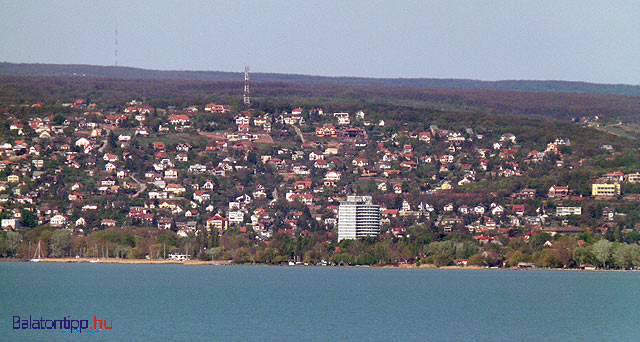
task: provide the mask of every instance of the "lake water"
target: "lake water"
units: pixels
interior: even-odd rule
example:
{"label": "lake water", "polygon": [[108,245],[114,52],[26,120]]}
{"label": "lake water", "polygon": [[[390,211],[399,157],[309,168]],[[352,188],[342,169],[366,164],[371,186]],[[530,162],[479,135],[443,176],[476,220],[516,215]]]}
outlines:
{"label": "lake water", "polygon": [[[606,273],[541,271],[396,269],[311,267],[144,265],[95,264],[0,263],[0,341],[68,340],[117,341],[141,340],[146,341],[427,341],[640,341],[640,273],[610,272]],[[112,329],[91,333],[64,332],[60,330],[13,330],[12,319],[14,315],[48,319],[90,319],[93,326],[93,316],[112,321]]]}

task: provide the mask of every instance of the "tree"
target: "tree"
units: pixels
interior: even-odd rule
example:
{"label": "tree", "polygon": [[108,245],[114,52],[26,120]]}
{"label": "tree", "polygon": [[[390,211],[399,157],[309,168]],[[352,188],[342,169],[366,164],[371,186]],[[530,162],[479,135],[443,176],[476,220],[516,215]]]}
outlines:
{"label": "tree", "polygon": [[64,116],[60,114],[58,114],[53,118],[53,122],[57,125],[59,126],[63,124],[65,121],[66,120]]}
{"label": "tree", "polygon": [[18,232],[8,231],[6,237],[7,243],[7,247],[8,251],[11,256],[15,256],[16,255],[16,251],[22,240],[21,236]]}
{"label": "tree", "polygon": [[72,236],[71,232],[67,230],[58,230],[53,233],[51,240],[51,245],[52,253],[54,257],[62,257],[68,253],[71,246]]}
{"label": "tree", "polygon": [[592,246],[592,250],[595,257],[602,267],[607,268],[607,262],[611,258],[612,254],[612,243],[605,239],[601,239]]}
{"label": "tree", "polygon": [[33,211],[28,211],[30,210],[23,209],[21,212],[22,219],[21,220],[21,224],[22,226],[32,228],[37,226],[38,224],[38,219],[36,215]]}
{"label": "tree", "polygon": [[640,261],[640,246],[633,244],[620,244],[614,249],[613,254],[613,259],[616,266],[625,269],[629,269],[639,265]]}

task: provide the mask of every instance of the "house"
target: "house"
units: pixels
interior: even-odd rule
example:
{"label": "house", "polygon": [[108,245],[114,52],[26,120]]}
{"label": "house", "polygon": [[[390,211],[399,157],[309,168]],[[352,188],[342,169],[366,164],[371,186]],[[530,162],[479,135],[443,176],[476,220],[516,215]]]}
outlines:
{"label": "house", "polygon": [[110,153],[106,153],[103,157],[104,162],[105,161],[112,162],[116,162],[118,159],[119,158],[115,155]]}
{"label": "house", "polygon": [[144,126],[138,126],[135,131],[135,135],[141,135],[145,136],[150,134],[149,133],[148,127]]}
{"label": "house", "polygon": [[361,167],[368,166],[369,164],[368,160],[364,158],[354,158],[352,161],[353,166]]}
{"label": "house", "polygon": [[220,105],[213,103],[209,103],[203,108],[205,112],[222,113],[230,112],[231,108],[229,105]]}
{"label": "house", "polygon": [[621,182],[623,181],[625,177],[624,173],[620,172],[621,171],[618,171],[614,172],[608,173],[601,178],[604,180],[608,183]]}
{"label": "house", "polygon": [[75,146],[84,148],[85,147],[90,144],[90,141],[87,139],[83,137],[82,137],[75,142]]}
{"label": "house", "polygon": [[75,221],[75,226],[78,227],[82,226],[86,226],[86,220],[82,217],[81,217]]}
{"label": "house", "polygon": [[329,163],[323,159],[317,159],[316,161],[315,159],[314,165],[313,163],[314,168],[322,169],[326,169],[329,168]]}
{"label": "house", "polygon": [[186,143],[180,143],[176,145],[176,151],[179,152],[189,152],[192,148],[192,146],[190,144]]}
{"label": "house", "polygon": [[485,211],[485,207],[481,205],[477,205],[473,210],[476,215],[484,215]]}
{"label": "house", "polygon": [[229,225],[229,220],[226,218],[217,215],[206,220],[206,227],[208,230],[215,229],[220,232],[227,230]]}
{"label": "house", "polygon": [[334,118],[335,116],[338,120],[338,124],[341,125],[349,125],[350,123],[349,113],[345,113],[341,112],[343,113],[334,113]]}
{"label": "house", "polygon": [[86,195],[81,193],[75,192],[70,192],[68,195],[68,200],[72,202],[75,201],[79,201],[84,200],[85,196]]}
{"label": "house", "polygon": [[451,184],[447,181],[442,181],[434,188],[437,190],[451,190],[452,188]]}
{"label": "house", "polygon": [[484,226],[488,229],[494,229],[497,227],[497,223],[495,221],[490,218],[485,217],[484,220]]}
{"label": "house", "polygon": [[110,162],[105,165],[105,171],[108,172],[112,172],[116,170],[117,168],[115,164],[114,166],[114,164]]}
{"label": "house", "polygon": [[244,212],[240,210],[236,210],[232,211],[229,211],[228,214],[228,219],[230,223],[239,224],[241,224],[244,220]]}
{"label": "house", "polygon": [[185,192],[186,190],[183,185],[173,183],[167,185],[164,190],[167,192],[172,193],[175,195],[179,195]]}
{"label": "house", "polygon": [[171,229],[173,224],[173,220],[170,218],[159,218],[157,222],[157,228],[162,229]]}
{"label": "house", "polygon": [[175,115],[171,115],[168,119],[171,124],[176,125],[184,126],[190,124],[190,118],[186,115],[179,115],[173,114]]}
{"label": "house", "polygon": [[503,207],[500,205],[495,205],[491,210],[491,214],[494,216],[498,216],[504,214],[504,207]]}
{"label": "house", "polygon": [[510,133],[504,133],[500,138],[500,142],[504,142],[509,141],[513,143],[516,143],[516,137],[514,134]]}
{"label": "house", "polygon": [[534,189],[522,189],[520,192],[512,194],[511,197],[517,199],[534,199],[536,196],[536,190]]}
{"label": "house", "polygon": [[112,186],[116,185],[116,180],[112,177],[106,177],[104,178],[103,178],[100,184],[100,185],[105,186]]}
{"label": "house", "polygon": [[429,132],[421,132],[419,133],[418,134],[418,138],[419,140],[424,142],[429,143],[431,142],[431,133]]}
{"label": "house", "polygon": [[293,173],[297,175],[308,175],[310,174],[310,170],[308,170],[306,166],[298,164],[299,165],[294,165],[292,169]]}
{"label": "house", "polygon": [[525,212],[525,206],[523,205],[512,205],[512,209],[514,213],[518,216],[523,216]]}
{"label": "house", "polygon": [[158,206],[159,209],[167,209],[172,210],[176,208],[177,206],[175,202],[171,201],[162,201]]}
{"label": "house", "polygon": [[155,150],[164,151],[165,149],[166,148],[164,143],[162,142],[153,142],[152,145]]}
{"label": "house", "polygon": [[453,216],[449,217],[443,217],[440,221],[440,225],[444,226],[447,225],[452,225],[463,224],[464,222],[464,220],[460,217],[456,216]]}
{"label": "house", "polygon": [[0,228],[3,230],[12,230],[18,228],[19,224],[19,220],[15,218],[5,218],[0,221],[1,223]]}
{"label": "house", "polygon": [[556,215],[559,216],[566,216],[575,215],[580,216],[582,212],[581,211],[581,207],[570,207],[558,206],[556,209]]}
{"label": "house", "polygon": [[205,190],[198,190],[193,193],[193,200],[199,202],[197,203],[202,203],[210,200],[211,197],[209,193]]}
{"label": "house", "polygon": [[284,123],[288,125],[294,125],[301,124],[305,123],[303,118],[300,114],[292,113],[290,114],[285,114],[283,120]]}
{"label": "house", "polygon": [[312,194],[306,193],[295,193],[288,195],[287,200],[291,202],[298,200],[303,203],[307,205],[312,205],[313,203],[314,196]]}
{"label": "house", "polygon": [[190,165],[188,171],[191,173],[198,174],[202,174],[206,172],[207,170],[207,169],[206,165],[198,164],[192,164],[194,165]]}
{"label": "house", "polygon": [[205,190],[214,190],[216,184],[209,180],[208,180],[202,185],[202,189]]}
{"label": "house", "polygon": [[638,172],[634,173],[628,174],[625,176],[628,182],[632,183],[636,183],[640,182],[640,172]]}
{"label": "house", "polygon": [[174,169],[169,169],[164,172],[164,178],[170,180],[176,180],[178,177],[178,172]]}
{"label": "house", "polygon": [[312,185],[312,181],[310,180],[304,180],[300,181],[296,181],[294,185],[294,188],[297,190],[302,190],[310,188]]}
{"label": "house", "polygon": [[416,169],[418,166],[419,165],[415,162],[411,161],[404,161],[400,163],[400,166],[403,168],[410,170]]}
{"label": "house", "polygon": [[548,192],[548,197],[550,198],[561,197],[565,197],[569,195],[569,187],[567,186],[557,186],[555,185],[551,187],[550,188]]}
{"label": "house", "polygon": [[406,227],[392,227],[391,230],[392,234],[397,237],[399,236],[403,236],[406,232]]}
{"label": "house", "polygon": [[602,213],[603,218],[607,219],[611,222],[614,218],[616,214],[616,210],[615,208],[607,207],[605,208],[603,208]]}
{"label": "house", "polygon": [[60,214],[55,214],[57,215],[52,216],[50,220],[50,225],[54,227],[60,227],[65,226],[67,221],[66,217]]}
{"label": "house", "polygon": [[337,137],[337,131],[335,127],[333,126],[322,126],[324,127],[320,127],[316,128],[316,136],[321,137]]}
{"label": "house", "polygon": [[326,173],[324,178],[325,184],[328,182],[331,184],[333,184],[341,179],[341,172],[331,171],[330,171]]}
{"label": "house", "polygon": [[324,151],[324,155],[337,155],[339,151],[338,152],[338,148],[334,147],[329,147]]}

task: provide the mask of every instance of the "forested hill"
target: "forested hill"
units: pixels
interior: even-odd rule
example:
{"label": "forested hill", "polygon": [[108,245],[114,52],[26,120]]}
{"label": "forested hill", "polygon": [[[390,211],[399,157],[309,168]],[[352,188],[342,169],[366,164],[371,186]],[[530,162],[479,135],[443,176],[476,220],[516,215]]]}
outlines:
{"label": "forested hill", "polygon": [[[551,92],[571,92],[616,95],[640,96],[640,85],[608,84],[599,84],[583,82],[520,80],[486,81],[463,79],[404,78],[329,77],[292,74],[269,73],[251,73],[252,81],[263,82],[287,82],[313,84],[325,84],[371,86],[404,86],[432,88],[502,90],[509,90]],[[44,64],[12,63],[0,62],[0,75],[23,76],[83,76],[130,79],[198,80],[205,81],[237,81],[243,79],[243,74],[239,72],[201,71],[174,71],[152,70],[138,68],[88,65]]]}

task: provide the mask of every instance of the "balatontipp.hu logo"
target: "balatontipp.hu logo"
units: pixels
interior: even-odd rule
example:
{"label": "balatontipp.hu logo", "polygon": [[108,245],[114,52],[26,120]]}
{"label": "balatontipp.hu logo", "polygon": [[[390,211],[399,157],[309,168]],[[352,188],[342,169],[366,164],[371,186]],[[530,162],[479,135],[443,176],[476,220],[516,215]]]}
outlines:
{"label": "balatontipp.hu logo", "polygon": [[95,316],[93,316],[93,326],[89,327],[90,320],[82,320],[70,319],[70,316],[66,316],[62,319],[47,319],[40,317],[40,319],[34,319],[30,314],[28,318],[15,315],[12,317],[14,330],[62,330],[63,333],[84,332],[94,333],[99,332],[103,329],[112,329],[112,320],[100,320]]}

